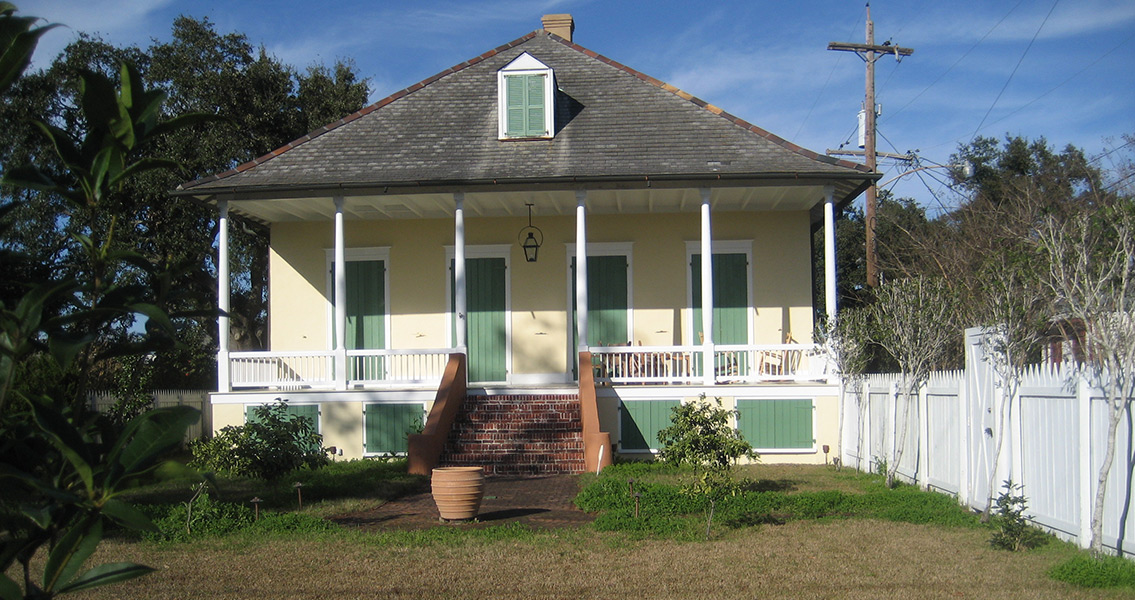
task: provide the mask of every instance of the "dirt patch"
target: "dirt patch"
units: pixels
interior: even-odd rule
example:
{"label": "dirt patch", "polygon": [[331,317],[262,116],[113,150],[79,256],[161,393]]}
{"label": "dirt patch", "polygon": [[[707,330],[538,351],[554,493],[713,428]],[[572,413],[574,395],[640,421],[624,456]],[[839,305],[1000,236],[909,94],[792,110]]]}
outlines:
{"label": "dirt patch", "polygon": [[[486,477],[484,497],[478,517],[475,522],[451,524],[460,527],[484,527],[519,522],[537,529],[574,527],[591,522],[595,517],[576,508],[572,501],[580,490],[579,478],[572,475],[537,477]],[[374,509],[334,516],[330,520],[344,526],[366,530],[409,530],[430,528],[439,525],[439,515],[429,492],[406,496],[386,503]]]}

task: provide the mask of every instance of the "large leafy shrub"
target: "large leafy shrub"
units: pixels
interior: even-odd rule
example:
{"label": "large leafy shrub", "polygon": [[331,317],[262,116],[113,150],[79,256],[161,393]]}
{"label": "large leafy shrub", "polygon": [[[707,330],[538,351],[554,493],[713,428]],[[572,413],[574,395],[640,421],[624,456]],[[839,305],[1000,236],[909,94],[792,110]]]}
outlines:
{"label": "large leafy shrub", "polygon": [[303,467],[315,469],[327,464],[328,458],[322,446],[322,437],[308,418],[287,413],[287,402],[279,401],[254,408],[254,418],[244,425],[225,427],[212,438],[192,442],[193,465],[203,469],[240,476],[247,476],[271,480]]}

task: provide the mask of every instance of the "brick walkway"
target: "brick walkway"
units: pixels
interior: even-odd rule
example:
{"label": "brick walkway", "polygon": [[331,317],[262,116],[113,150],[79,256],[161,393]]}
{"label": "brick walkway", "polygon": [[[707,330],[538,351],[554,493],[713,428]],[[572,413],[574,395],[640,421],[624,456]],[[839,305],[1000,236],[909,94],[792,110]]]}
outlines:
{"label": "brick walkway", "polygon": [[[537,529],[574,527],[591,522],[595,516],[580,511],[572,502],[579,490],[578,477],[567,475],[538,477],[488,477],[481,507],[476,522],[450,524],[459,527],[481,527],[519,522]],[[344,526],[376,531],[422,529],[439,525],[439,516],[430,494],[426,492],[409,496],[389,502],[371,511],[348,514],[332,519]]]}

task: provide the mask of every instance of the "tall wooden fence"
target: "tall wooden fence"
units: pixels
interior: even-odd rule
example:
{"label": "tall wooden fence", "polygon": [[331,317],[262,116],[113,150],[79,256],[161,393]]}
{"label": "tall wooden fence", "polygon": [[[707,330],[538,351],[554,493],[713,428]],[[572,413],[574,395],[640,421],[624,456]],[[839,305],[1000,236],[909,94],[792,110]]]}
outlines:
{"label": "tall wooden fence", "polygon": [[[211,405],[209,401],[209,391],[203,390],[156,390],[151,393],[153,408],[184,405],[194,407],[201,411],[201,418],[198,422],[187,429],[186,436],[187,442],[209,434],[212,430],[212,416]],[[113,392],[101,391],[88,394],[89,406],[94,410],[105,413],[119,400]]]}
{"label": "tall wooden fence", "polygon": [[[870,471],[899,455],[898,475],[911,483],[956,495],[960,502],[977,510],[984,510],[993,480],[992,496],[1001,494],[1006,479],[1022,485],[1032,522],[1086,548],[1090,542],[1090,515],[1097,488],[1098,472],[1105,456],[1108,421],[1106,395],[1065,366],[1037,366],[1025,370],[1017,394],[1009,400],[1001,453],[996,446],[1002,384],[985,358],[977,328],[966,331],[966,369],[934,374],[911,403],[899,394],[899,375],[871,375],[861,382],[849,383],[843,399],[842,464]],[[1103,526],[1105,545],[1135,556],[1135,512],[1132,508],[1135,461],[1135,417],[1129,410],[1122,420],[1116,440],[1115,457],[1108,481]]]}

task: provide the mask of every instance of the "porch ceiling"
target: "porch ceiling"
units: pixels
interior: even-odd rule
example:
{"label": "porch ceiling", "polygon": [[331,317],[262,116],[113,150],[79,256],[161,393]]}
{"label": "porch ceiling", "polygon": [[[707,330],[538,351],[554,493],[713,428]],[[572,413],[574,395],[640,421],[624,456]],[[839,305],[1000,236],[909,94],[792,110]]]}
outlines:
{"label": "porch ceiling", "polygon": [[[439,190],[425,193],[345,193],[344,214],[347,219],[364,220],[453,218],[454,212],[453,192]],[[701,202],[699,189],[691,187],[645,187],[636,189],[588,189],[587,209],[590,214],[620,214],[697,212]],[[711,188],[711,204],[713,211],[792,211],[809,210],[824,200],[824,186],[798,184]],[[527,215],[527,204],[532,202],[534,215],[573,215],[576,205],[575,192],[571,190],[546,190],[504,191],[495,189],[490,191],[466,191],[464,204],[466,217],[502,217]],[[229,203],[233,211],[264,223],[296,221],[329,221],[335,216],[332,196],[311,195],[302,197],[236,198]],[[212,201],[225,198],[224,194],[206,199]],[[837,189],[836,200],[841,199]]]}

